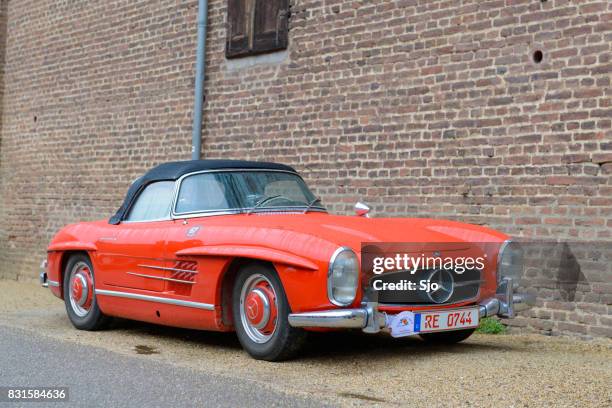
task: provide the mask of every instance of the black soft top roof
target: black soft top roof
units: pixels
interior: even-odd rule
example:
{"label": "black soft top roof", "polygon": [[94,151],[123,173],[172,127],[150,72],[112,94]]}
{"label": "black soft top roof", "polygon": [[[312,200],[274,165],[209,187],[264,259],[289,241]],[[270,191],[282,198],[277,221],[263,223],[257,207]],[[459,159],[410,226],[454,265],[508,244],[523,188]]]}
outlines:
{"label": "black soft top roof", "polygon": [[134,199],[147,185],[157,181],[173,181],[178,179],[182,176],[194,172],[208,170],[239,169],[251,169],[278,170],[294,172],[296,170],[289,166],[277,163],[233,160],[193,160],[189,161],[182,161],[163,163],[151,169],[141,177],[135,180],[129,188],[124,201],[122,205],[116,213],[109,220],[109,224],[118,224],[124,218]]}

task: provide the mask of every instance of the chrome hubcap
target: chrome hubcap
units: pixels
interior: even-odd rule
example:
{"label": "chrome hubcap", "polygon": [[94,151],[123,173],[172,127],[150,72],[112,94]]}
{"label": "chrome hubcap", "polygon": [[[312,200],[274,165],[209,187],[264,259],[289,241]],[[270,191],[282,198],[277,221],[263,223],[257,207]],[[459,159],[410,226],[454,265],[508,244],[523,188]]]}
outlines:
{"label": "chrome hubcap", "polygon": [[270,340],[275,332],[277,326],[278,312],[277,296],[269,280],[264,276],[260,274],[254,274],[247,279],[242,288],[240,298],[240,316],[242,325],[250,339],[257,343],[262,344]]}
{"label": "chrome hubcap", "polygon": [[78,262],[72,269],[70,275],[71,276],[69,284],[69,298],[72,309],[77,316],[84,317],[89,313],[93,300],[93,276],[89,267],[85,262]]}

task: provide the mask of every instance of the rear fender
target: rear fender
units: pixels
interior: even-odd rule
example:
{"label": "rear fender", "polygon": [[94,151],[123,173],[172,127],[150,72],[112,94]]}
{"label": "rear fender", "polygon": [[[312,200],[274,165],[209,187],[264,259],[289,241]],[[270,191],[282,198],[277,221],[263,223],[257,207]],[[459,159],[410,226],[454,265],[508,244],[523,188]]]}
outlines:
{"label": "rear fender", "polygon": [[92,262],[94,262],[94,260],[91,253],[96,251],[97,249],[94,244],[75,241],[68,242],[64,242],[51,244],[47,249],[48,250],[47,261],[47,267],[48,279],[53,282],[57,282],[58,286],[49,286],[53,294],[63,299],[63,275],[65,267],[71,255],[75,253],[85,253],[89,255]]}
{"label": "rear fender", "polygon": [[77,241],[68,241],[66,242],[53,243],[46,249],[49,251],[86,251],[84,252],[96,251],[97,247],[93,243],[89,243]]}

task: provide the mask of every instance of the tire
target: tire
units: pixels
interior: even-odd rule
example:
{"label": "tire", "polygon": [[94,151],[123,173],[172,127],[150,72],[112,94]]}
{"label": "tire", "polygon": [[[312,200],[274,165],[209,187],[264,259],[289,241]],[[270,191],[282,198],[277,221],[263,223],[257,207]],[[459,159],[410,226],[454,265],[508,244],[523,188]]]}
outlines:
{"label": "tire", "polygon": [[88,256],[84,254],[71,255],[64,271],[63,287],[64,301],[69,319],[76,329],[94,331],[104,328],[109,323],[110,318],[104,315],[98,306],[95,294],[95,289],[94,270],[91,262]]}
{"label": "tire", "polygon": [[421,338],[428,343],[437,344],[453,344],[458,343],[467,339],[473,334],[476,329],[475,328],[471,329],[459,330],[453,331],[443,332],[424,334],[420,334]]}
{"label": "tire", "polygon": [[[253,264],[244,267],[238,272],[232,294],[232,312],[235,329],[239,340],[243,348],[255,359],[270,361],[280,361],[292,358],[301,350],[305,342],[307,333],[302,329],[291,327],[288,322],[288,316],[291,311],[281,282],[273,268],[258,264]],[[268,305],[266,310],[266,300]]]}

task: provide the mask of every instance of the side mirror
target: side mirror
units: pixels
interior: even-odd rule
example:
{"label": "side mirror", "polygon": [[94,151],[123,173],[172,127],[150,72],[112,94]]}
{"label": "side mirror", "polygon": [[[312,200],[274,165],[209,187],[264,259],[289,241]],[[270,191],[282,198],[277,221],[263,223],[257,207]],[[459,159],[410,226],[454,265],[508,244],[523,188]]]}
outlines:
{"label": "side mirror", "polygon": [[356,215],[359,216],[369,218],[370,207],[364,203],[360,202],[357,202],[354,207]]}

